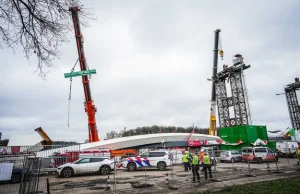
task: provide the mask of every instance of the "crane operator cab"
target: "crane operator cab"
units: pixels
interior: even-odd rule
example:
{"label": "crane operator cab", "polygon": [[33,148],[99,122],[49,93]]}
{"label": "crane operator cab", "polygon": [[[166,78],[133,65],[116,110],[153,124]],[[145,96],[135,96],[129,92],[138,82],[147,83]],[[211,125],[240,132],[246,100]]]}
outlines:
{"label": "crane operator cab", "polygon": [[243,64],[244,63],[243,59],[244,59],[241,54],[237,54],[235,55],[234,56],[233,61],[233,65],[236,66],[240,64]]}

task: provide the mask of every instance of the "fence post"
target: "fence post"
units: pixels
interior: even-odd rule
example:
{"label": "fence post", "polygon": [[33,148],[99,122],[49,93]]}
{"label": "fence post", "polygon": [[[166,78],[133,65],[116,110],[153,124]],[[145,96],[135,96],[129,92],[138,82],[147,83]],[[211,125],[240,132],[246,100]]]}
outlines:
{"label": "fence post", "polygon": [[291,168],[290,165],[287,153],[287,150],[286,153],[286,158],[288,162],[289,168],[290,169]]}
{"label": "fence post", "polygon": [[39,186],[40,171],[42,162],[42,158],[38,158],[38,162],[37,169],[38,167],[37,172],[38,170],[37,175],[37,180],[35,188],[36,188],[36,194],[38,192]]}
{"label": "fence post", "polygon": [[267,159],[267,171],[270,172],[269,161]]}
{"label": "fence post", "polygon": [[216,162],[214,150],[212,150],[212,153],[214,165],[214,169],[215,173],[217,172],[216,167]]}
{"label": "fence post", "polygon": [[146,189],[146,165],[144,165],[144,173],[145,177],[144,175],[145,182],[144,185]]}
{"label": "fence post", "polygon": [[114,157],[114,192],[113,190],[114,194],[118,193],[116,191],[116,157]]}
{"label": "fence post", "polygon": [[19,194],[25,193],[24,192],[24,188],[23,190],[24,186],[24,181],[25,183],[24,178],[24,174],[25,170],[24,169],[26,168],[26,164],[27,160],[26,162],[26,156],[24,156],[23,165],[23,169],[21,179],[21,181],[19,189]]}
{"label": "fence post", "polygon": [[278,167],[278,162],[275,158],[275,160],[277,170],[277,174],[279,172]]}
{"label": "fence post", "polygon": [[247,156],[248,168],[249,174],[246,174],[247,177],[253,177],[256,175],[251,174],[250,164],[249,159],[249,151],[247,148]]}
{"label": "fence post", "polygon": [[173,178],[173,171],[174,173],[173,168],[173,164],[174,166],[173,161],[173,155],[171,155],[171,166],[172,164],[171,169],[171,180],[172,180],[170,184],[172,187],[173,185],[173,181],[174,183]]}
{"label": "fence post", "polygon": [[47,194],[50,194],[50,187],[49,182],[49,178],[46,179],[47,189]]}

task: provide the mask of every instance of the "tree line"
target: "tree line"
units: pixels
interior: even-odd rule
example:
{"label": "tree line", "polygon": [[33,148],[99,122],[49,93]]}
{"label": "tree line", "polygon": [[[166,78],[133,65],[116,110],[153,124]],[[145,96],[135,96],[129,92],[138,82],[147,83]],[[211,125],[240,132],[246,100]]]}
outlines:
{"label": "tree line", "polygon": [[[122,137],[126,137],[131,136],[148,134],[165,133],[174,133],[172,132],[179,133],[190,133],[193,131],[193,127],[189,127],[185,128],[184,127],[166,126],[162,126],[153,125],[153,126],[149,127],[151,126],[138,127],[134,129],[130,129],[128,130],[125,128],[122,130],[118,132],[119,131],[113,130],[111,131],[106,133],[106,139],[112,139]],[[204,128],[194,127],[194,133],[201,134],[208,134],[208,128]]]}

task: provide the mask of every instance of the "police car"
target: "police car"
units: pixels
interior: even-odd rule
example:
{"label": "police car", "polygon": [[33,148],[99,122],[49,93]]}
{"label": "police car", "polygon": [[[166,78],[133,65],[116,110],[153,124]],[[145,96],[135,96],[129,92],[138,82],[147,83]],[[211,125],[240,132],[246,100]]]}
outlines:
{"label": "police car", "polygon": [[163,151],[165,150],[161,151],[156,151],[144,152],[139,156],[133,157],[129,157],[125,159],[123,159],[120,166],[118,167],[122,167],[127,168],[128,171],[134,171],[138,168],[156,168],[160,170],[164,170],[167,168],[165,167],[171,166],[171,158],[172,156],[169,151]]}
{"label": "police car", "polygon": [[252,161],[261,163],[264,161],[278,161],[278,157],[277,153],[270,149],[271,148],[265,147],[245,147],[243,148],[242,149],[242,160],[245,161]]}

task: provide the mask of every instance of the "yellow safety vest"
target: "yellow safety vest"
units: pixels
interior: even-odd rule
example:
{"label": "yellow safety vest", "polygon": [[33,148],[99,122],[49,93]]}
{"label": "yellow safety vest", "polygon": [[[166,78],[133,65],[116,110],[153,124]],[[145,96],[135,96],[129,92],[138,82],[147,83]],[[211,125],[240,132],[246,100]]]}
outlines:
{"label": "yellow safety vest", "polygon": [[300,155],[300,150],[298,149],[297,148],[296,154],[299,155]]}
{"label": "yellow safety vest", "polygon": [[185,153],[188,157],[190,154],[190,152],[189,151],[185,151]]}
{"label": "yellow safety vest", "polygon": [[211,164],[210,157],[208,155],[204,155],[203,158],[203,163],[208,165]]}
{"label": "yellow safety vest", "polygon": [[188,162],[188,158],[186,154],[182,156],[182,161],[184,162]]}
{"label": "yellow safety vest", "polygon": [[198,156],[194,155],[193,157],[192,164],[194,165],[198,165],[199,164],[199,160]]}

